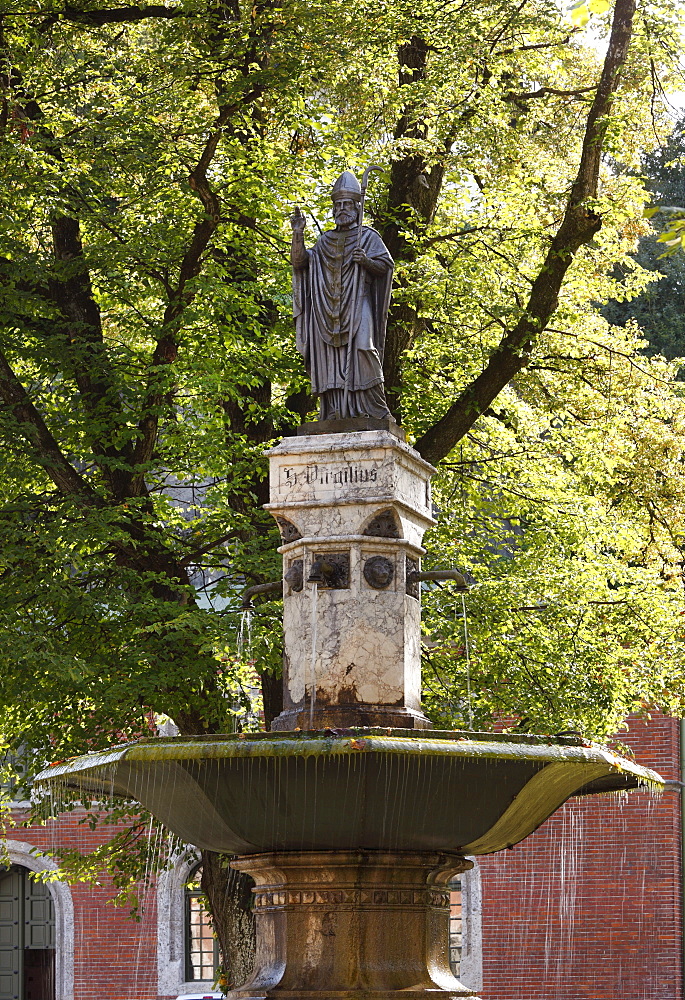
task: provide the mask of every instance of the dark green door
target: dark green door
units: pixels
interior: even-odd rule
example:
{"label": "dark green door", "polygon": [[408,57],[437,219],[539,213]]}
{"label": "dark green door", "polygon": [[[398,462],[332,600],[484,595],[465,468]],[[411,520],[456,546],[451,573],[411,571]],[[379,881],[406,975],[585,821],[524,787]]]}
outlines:
{"label": "dark green door", "polygon": [[42,883],[36,883],[28,877],[28,870],[18,865],[0,872],[0,1000],[54,1000],[55,925],[53,904],[48,887]]}
{"label": "dark green door", "polygon": [[23,935],[21,925],[22,919],[24,888],[21,870],[11,870],[0,874],[0,1000],[15,1000],[20,997],[23,983]]}

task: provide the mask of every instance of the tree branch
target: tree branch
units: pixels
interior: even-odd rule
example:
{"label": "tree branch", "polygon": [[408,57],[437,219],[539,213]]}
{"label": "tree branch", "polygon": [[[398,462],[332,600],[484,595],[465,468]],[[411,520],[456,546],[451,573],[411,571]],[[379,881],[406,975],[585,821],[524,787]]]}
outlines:
{"label": "tree branch", "polygon": [[10,410],[17,422],[19,431],[32,447],[35,459],[44,469],[53,482],[63,494],[75,496],[93,506],[102,506],[102,500],[93,488],[80,475],[67,460],[38,410],[29,398],[23,385],[18,378],[4,355],[0,351],[0,396],[6,408]]}
{"label": "tree branch", "polygon": [[497,57],[514,54],[525,51],[553,48],[568,44],[571,36],[568,35],[563,38],[555,41],[540,43],[526,44],[519,46],[495,51],[492,55]]}
{"label": "tree branch", "polygon": [[[444,176],[444,162],[434,162],[430,168],[422,155],[412,152],[392,162],[387,203],[381,228],[382,237],[395,261],[415,259],[416,253],[415,242],[407,239],[406,234],[422,232],[434,215]],[[420,36],[414,36],[398,48],[399,84],[408,93],[394,130],[395,139],[425,139],[427,127],[423,117],[424,107],[419,96],[411,93],[411,88],[421,84],[426,76],[428,55],[432,48]],[[424,326],[414,307],[407,304],[392,303],[383,355],[384,376],[389,407],[397,419],[400,415],[401,357]],[[445,143],[445,155],[450,146]]]}
{"label": "tree branch", "polygon": [[160,4],[155,4],[138,7],[130,6],[98,10],[82,10],[66,3],[62,11],[51,15],[41,23],[40,30],[45,30],[61,20],[95,26],[101,26],[117,23],[132,23],[151,18],[159,18],[166,19],[175,18],[188,13],[181,7],[170,7]]}
{"label": "tree branch", "polygon": [[[206,173],[216,152],[223,128],[235,108],[227,106],[220,110],[214,129],[208,139],[196,165],[189,175],[190,188],[198,195],[205,211],[205,216],[195,223],[190,241],[182,258],[177,286],[165,310],[163,322],[164,333],[157,342],[152,359],[143,413],[138,426],[139,434],[133,456],[133,465],[142,467],[151,460],[156,443],[159,424],[159,410],[165,394],[161,384],[162,370],[175,361],[178,349],[178,322],[183,312],[194,297],[194,293],[187,291],[186,286],[200,272],[202,256],[220,222],[221,204],[220,198],[212,189],[207,179]],[[133,475],[131,489],[136,495],[144,490],[144,467]]]}
{"label": "tree branch", "polygon": [[491,356],[485,369],[459,396],[441,419],[424,433],[414,446],[426,459],[434,464],[445,457],[504,388],[529,362],[536,340],[556,311],[559,293],[567,271],[580,247],[591,240],[601,227],[602,221],[587,202],[596,197],[602,152],[607,125],[607,119],[628,53],[632,34],[636,0],[617,0],[610,39],[600,80],[587,120],[579,169],[572,187],[563,219],[532,288],[525,310],[514,328],[504,336]]}
{"label": "tree branch", "polygon": [[[100,311],[93,295],[89,272],[83,254],[79,220],[66,216],[59,216],[52,223],[54,255],[58,266],[57,276],[50,282],[51,298],[58,306],[66,321],[74,377],[89,416],[99,424],[110,421],[114,411],[121,413],[119,403],[113,388],[113,381],[103,339]],[[95,438],[90,442],[102,473],[116,499],[126,496],[131,477],[130,471],[120,467],[122,462],[129,465],[133,456],[129,444],[120,449]]]}
{"label": "tree branch", "polygon": [[596,86],[564,90],[546,86],[541,87],[535,91],[524,93],[519,93],[509,92],[504,95],[503,100],[513,102],[526,101],[544,97],[548,95],[564,97],[578,97],[596,90]]}
{"label": "tree branch", "polygon": [[[229,124],[236,114],[250,108],[254,119],[258,119],[260,112],[257,103],[263,92],[264,86],[257,77],[253,85],[242,93],[238,101],[228,103],[221,98],[224,92],[221,80],[216,81],[219,112],[212,130],[196,165],[189,175],[189,185],[203,205],[205,216],[197,221],[181,262],[177,287],[166,308],[163,323],[164,333],[157,343],[152,360],[142,418],[138,424],[139,434],[134,454],[134,464],[141,466],[141,470],[134,476],[132,489],[144,489],[144,466],[152,458],[157,440],[160,408],[165,397],[162,371],[176,360],[178,346],[178,329],[182,313],[193,300],[195,293],[187,288],[188,283],[200,273],[204,255],[214,234],[221,222],[221,200],[209,183],[207,173],[222,137],[227,130],[247,145],[250,141],[250,132],[241,124],[237,130]],[[245,79],[255,76],[254,69],[263,70],[268,60],[266,40],[275,27],[275,22],[260,23],[261,16],[270,9],[267,3],[255,3],[252,8],[250,30],[241,71]],[[229,3],[226,7],[229,20],[238,16],[238,7]],[[221,40],[221,32],[217,29],[216,42]]]}
{"label": "tree branch", "polygon": [[[123,422],[121,406],[116,392],[103,338],[100,310],[93,294],[89,270],[84,257],[79,220],[71,215],[56,215],[51,224],[55,265],[46,275],[43,283],[24,283],[24,290],[54,303],[63,317],[66,329],[70,372],[82,396],[87,413],[99,427],[107,427],[115,414]],[[130,472],[122,468],[122,464],[130,464],[132,450],[127,442],[122,448],[114,447],[107,439],[107,431],[101,432],[100,438],[93,436],[89,442],[101,472],[116,500],[124,497],[130,481]],[[34,98],[25,91],[20,71],[13,69],[14,87],[23,99],[22,113],[27,119],[41,123],[44,114]],[[60,145],[52,131],[41,124],[38,129],[44,150],[50,158],[63,165],[64,159]],[[67,186],[66,194],[73,197]]]}

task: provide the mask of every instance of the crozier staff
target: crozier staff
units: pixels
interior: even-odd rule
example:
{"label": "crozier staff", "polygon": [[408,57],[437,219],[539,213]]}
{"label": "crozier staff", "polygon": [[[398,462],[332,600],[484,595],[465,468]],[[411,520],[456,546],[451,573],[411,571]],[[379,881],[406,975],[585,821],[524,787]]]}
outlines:
{"label": "crozier staff", "polygon": [[311,250],[306,249],[304,241],[305,218],[298,208],[291,217],[292,230],[293,306],[297,337],[296,344],[309,372],[313,393],[320,397],[320,420],[362,417],[386,418],[390,416],[383,389],[382,361],[394,263],[379,234],[369,227],[361,226],[360,232],[362,192],[359,182],[352,172],[346,171],[336,180],[331,193],[336,228],[323,234]]}

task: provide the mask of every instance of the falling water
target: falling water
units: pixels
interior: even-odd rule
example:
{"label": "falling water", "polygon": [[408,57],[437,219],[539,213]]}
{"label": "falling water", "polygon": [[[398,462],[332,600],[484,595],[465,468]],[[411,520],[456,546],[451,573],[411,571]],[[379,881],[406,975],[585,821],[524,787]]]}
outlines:
{"label": "falling water", "polygon": [[471,691],[470,662],[470,653],[466,607],[465,594],[461,594],[465,652],[467,692],[467,701],[468,711],[469,729],[473,730],[473,715]]}
{"label": "falling water", "polygon": [[[508,955],[507,991],[496,995],[505,1000],[539,991],[558,1000],[614,1000],[621,995],[640,1000],[657,1000],[672,995],[673,982],[664,987],[663,970],[651,956],[664,956],[669,945],[663,941],[663,928],[671,918],[669,908],[678,904],[670,889],[673,883],[668,842],[672,821],[667,794],[662,800],[647,789],[630,793],[615,793],[571,800],[525,842],[508,851],[479,860],[484,886],[483,922],[485,994],[488,978],[500,975],[489,962],[499,955]],[[677,941],[673,946],[674,970],[677,962]]]}
{"label": "falling water", "polygon": [[[137,888],[138,892],[138,904],[141,917],[144,920],[148,913],[152,899],[151,875],[156,874],[156,863],[160,862],[161,844],[161,830],[159,824],[155,825],[154,818],[150,816],[146,835],[148,843],[148,849],[145,860],[145,868],[143,877]],[[136,943],[133,967],[133,976],[136,993],[142,984],[141,979],[142,963],[145,959],[143,945],[143,934],[138,932]]]}
{"label": "falling water", "polygon": [[566,980],[566,972],[573,960],[576,908],[579,883],[582,878],[585,842],[584,837],[584,812],[568,807],[561,813],[561,831],[555,848],[556,864],[551,867],[551,873],[555,883],[554,890],[549,893],[548,898],[545,944],[545,967],[548,972],[552,971],[558,984]]}
{"label": "falling water", "polygon": [[[130,887],[139,900],[139,923],[129,922],[126,905],[112,918],[111,914],[101,922],[101,917],[109,910],[108,901],[116,892],[102,877],[90,890],[88,919],[77,921],[74,930],[75,949],[86,965],[97,963],[104,935],[111,932],[111,920],[119,923],[121,936],[120,947],[128,956],[128,971],[127,996],[138,997],[149,996],[155,989],[150,942],[154,941],[156,930],[155,902],[156,898],[155,875],[161,868],[175,842],[157,822],[149,818],[143,836],[147,843],[143,876],[138,885]],[[107,820],[111,810],[122,805],[114,796],[117,763],[104,763],[98,767],[97,792],[86,775],[74,775],[50,785],[45,789],[37,788],[34,801],[36,809],[47,822],[49,834],[49,851],[58,865],[62,851],[66,846],[87,857],[122,827],[119,821],[110,824]],[[104,987],[106,995],[108,990],[118,990],[115,982],[106,981]],[[65,820],[68,815],[70,823],[67,827],[59,819]]]}
{"label": "falling water", "polygon": [[317,622],[318,618],[317,609],[318,583],[312,581],[311,598],[311,650],[310,673],[310,729],[314,729],[314,715],[316,699],[316,666],[317,644]]}
{"label": "falling water", "polygon": [[[348,836],[350,849],[362,842],[362,835],[377,826],[384,849],[413,849],[414,838],[445,837],[439,826],[453,806],[453,789],[465,790],[466,761],[482,760],[479,782],[487,785],[500,757],[515,762],[518,745],[501,737],[495,754],[490,742],[442,740],[420,732],[410,741],[389,732],[375,750],[370,736],[342,739],[322,734],[246,734],[234,738],[208,737],[199,742],[173,741],[173,760],[164,757],[165,740],[146,740],[131,753],[131,761],[156,765],[132,767],[131,796],[144,802],[157,801],[162,787],[171,803],[181,794],[183,775],[190,775],[211,801],[220,802],[222,788],[230,787],[235,794],[235,811],[242,816],[254,808],[254,822],[262,826],[261,841],[274,843],[276,849],[293,850],[300,829],[300,849],[312,850],[319,841]],[[503,875],[495,879],[501,927],[484,933],[488,951],[506,952],[513,960],[512,995],[525,995],[533,968],[555,1000],[578,1000],[578,969],[589,979],[594,953],[586,942],[601,940],[615,967],[621,960],[635,1000],[658,1000],[652,986],[633,985],[632,941],[656,946],[659,911],[657,903],[644,919],[634,900],[646,898],[659,866],[658,850],[653,841],[660,824],[660,801],[641,791],[633,797],[638,807],[632,818],[652,836],[637,858],[627,816],[634,804],[625,805],[625,794],[571,802],[527,843],[482,865]],[[94,809],[103,809],[121,782],[117,752],[97,755],[90,771],[65,776],[66,795],[77,794],[84,803],[96,797]],[[611,901],[607,907],[607,927],[602,925],[587,884],[604,876],[608,855],[618,875],[610,875]],[[316,629],[317,595],[312,595],[311,709],[314,713],[316,689]],[[617,1000],[602,991],[600,975],[591,1000]],[[544,737],[524,737],[524,744],[543,748],[549,745]],[[210,816],[205,832],[211,840],[221,829]],[[156,825],[150,852],[153,857],[160,844]],[[142,953],[133,953],[133,969],[143,966]],[[368,797],[374,810],[358,809]],[[288,814],[288,803],[295,804],[294,816]],[[85,827],[84,844],[91,838]]]}
{"label": "falling water", "polygon": [[239,659],[243,659],[252,660],[252,613],[251,609],[246,609],[241,611],[237,639],[237,651]]}

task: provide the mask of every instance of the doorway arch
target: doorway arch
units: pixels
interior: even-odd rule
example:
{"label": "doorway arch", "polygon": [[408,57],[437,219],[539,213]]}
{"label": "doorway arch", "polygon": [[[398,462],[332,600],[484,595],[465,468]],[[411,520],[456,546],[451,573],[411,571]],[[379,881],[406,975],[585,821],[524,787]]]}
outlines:
{"label": "doorway arch", "polygon": [[[74,992],[74,918],[73,905],[70,888],[62,881],[52,881],[48,883],[33,883],[48,890],[54,913],[54,937],[56,945],[53,984],[53,1000],[73,1000]],[[15,866],[29,872],[56,871],[58,866],[49,858],[42,854],[30,843],[12,840],[7,840],[4,845],[3,857],[11,866]]]}
{"label": "doorway arch", "polygon": [[55,926],[54,905],[47,885],[30,879],[28,868],[14,864],[0,869],[0,1000],[55,1000]]}

